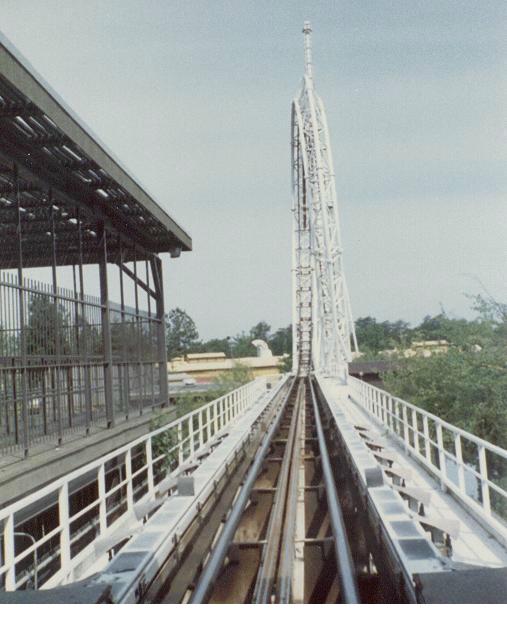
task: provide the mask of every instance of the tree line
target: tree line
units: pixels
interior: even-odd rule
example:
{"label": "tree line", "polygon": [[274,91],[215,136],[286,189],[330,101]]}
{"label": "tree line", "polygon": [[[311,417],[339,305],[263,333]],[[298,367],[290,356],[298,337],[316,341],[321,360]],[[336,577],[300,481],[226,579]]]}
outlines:
{"label": "tree line", "polygon": [[252,345],[252,341],[257,339],[266,341],[274,355],[279,356],[292,353],[292,325],[280,328],[272,333],[270,325],[264,321],[260,321],[248,331],[242,331],[234,335],[221,338],[213,338],[206,340],[201,340],[195,323],[188,313],[178,307],[170,311],[166,317],[166,331],[167,351],[169,360],[191,353],[223,352],[229,358],[256,356],[256,348]]}
{"label": "tree line", "polygon": [[[384,386],[391,393],[433,413],[445,420],[502,447],[507,447],[507,304],[502,304],[491,297],[470,296],[475,316],[472,320],[450,316],[444,311],[435,316],[426,315],[420,324],[413,326],[404,321],[378,321],[373,317],[363,317],[354,321],[359,348],[363,355],[357,360],[391,360],[393,369],[384,376]],[[289,354],[285,366],[290,370],[292,347],[292,326],[288,325],[273,332],[269,324],[263,320],[246,332],[206,341],[201,340],[194,322],[185,311],[176,308],[167,315],[167,349],[170,358],[192,352],[222,352],[231,358],[255,355],[256,351],[250,342],[257,338],[267,341],[275,355]],[[448,352],[427,357],[404,357],[402,351],[386,357],[384,350],[408,349],[413,341],[446,340],[449,344]]]}

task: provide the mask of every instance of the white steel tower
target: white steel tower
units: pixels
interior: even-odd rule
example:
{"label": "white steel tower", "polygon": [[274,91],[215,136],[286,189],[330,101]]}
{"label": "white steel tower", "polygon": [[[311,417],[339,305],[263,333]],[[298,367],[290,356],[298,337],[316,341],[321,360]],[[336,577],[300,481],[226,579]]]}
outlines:
{"label": "white steel tower", "polygon": [[332,156],[325,110],[321,100],[314,90],[311,43],[311,28],[309,22],[304,23],[305,72],[301,91],[292,104],[292,145],[293,225],[293,371],[306,375],[311,370],[346,380],[347,364],[351,359],[351,344],[357,350],[357,343],[343,268],[338,212]]}

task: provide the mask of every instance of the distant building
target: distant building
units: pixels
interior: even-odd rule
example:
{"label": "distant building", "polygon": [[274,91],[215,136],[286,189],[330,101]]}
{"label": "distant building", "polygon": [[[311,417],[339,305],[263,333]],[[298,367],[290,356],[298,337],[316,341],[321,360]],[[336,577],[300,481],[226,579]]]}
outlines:
{"label": "distant building", "polygon": [[231,370],[238,365],[252,369],[254,377],[267,376],[277,376],[281,371],[281,364],[286,356],[273,356],[266,342],[257,340],[252,342],[256,346],[258,355],[254,357],[227,358],[225,352],[194,353],[175,358],[168,363],[169,379],[175,381],[178,377],[195,379],[197,383],[210,383],[218,376]]}
{"label": "distant building", "polygon": [[401,355],[406,358],[418,356],[423,357],[429,357],[435,354],[447,353],[450,345],[447,340],[435,340],[431,341],[412,341],[410,348],[403,350],[398,349],[384,350],[379,352],[379,355],[387,357],[395,357]]}

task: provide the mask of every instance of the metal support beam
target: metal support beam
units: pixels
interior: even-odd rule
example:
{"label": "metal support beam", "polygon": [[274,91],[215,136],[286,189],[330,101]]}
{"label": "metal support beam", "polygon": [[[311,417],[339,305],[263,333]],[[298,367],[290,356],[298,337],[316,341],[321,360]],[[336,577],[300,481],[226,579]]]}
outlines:
{"label": "metal support beam", "polygon": [[28,413],[27,390],[27,357],[25,318],[25,292],[23,289],[23,256],[22,233],[22,214],[20,208],[20,200],[18,170],[14,164],[14,178],[16,194],[16,204],[18,225],[17,229],[18,251],[18,283],[19,287],[18,298],[20,325],[20,348],[22,364],[22,369],[21,373],[22,381],[22,411],[23,433],[23,442],[24,456],[28,456],[29,446],[29,432]]}
{"label": "metal support beam", "polygon": [[156,310],[158,322],[157,337],[158,362],[159,368],[160,400],[163,406],[169,405],[169,390],[168,385],[167,362],[166,332],[165,323],[165,313],[163,283],[162,268],[161,259],[153,255],[150,259],[152,274],[155,286],[156,300]]}
{"label": "metal support beam", "polygon": [[101,316],[103,347],[104,361],[104,391],[106,411],[106,418],[108,427],[112,427],[114,423],[113,392],[113,368],[109,300],[107,271],[107,238],[106,231],[102,226],[101,233],[101,247],[102,257],[99,266],[100,294],[101,306]]}
{"label": "metal support beam", "polygon": [[123,263],[121,265],[121,270],[130,278],[149,295],[155,299],[157,298],[156,293],[143,281]]}
{"label": "metal support beam", "polygon": [[53,320],[55,340],[54,353],[54,358],[55,362],[54,369],[56,385],[56,416],[58,427],[58,445],[61,445],[63,440],[62,410],[61,381],[61,334],[62,332],[58,317],[59,312],[58,295],[56,252],[57,247],[55,225],[55,210],[52,201],[52,194],[50,190],[48,202],[50,208],[51,226],[52,256],[52,279],[53,301]]}

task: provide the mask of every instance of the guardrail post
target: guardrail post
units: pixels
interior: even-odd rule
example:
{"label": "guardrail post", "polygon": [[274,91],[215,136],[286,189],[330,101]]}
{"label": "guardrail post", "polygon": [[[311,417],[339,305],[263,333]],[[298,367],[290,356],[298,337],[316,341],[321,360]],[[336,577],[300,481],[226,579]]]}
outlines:
{"label": "guardrail post", "polygon": [[69,518],[69,502],[68,483],[65,481],[59,491],[58,499],[59,523],[61,527],[60,540],[60,552],[61,570],[66,580],[71,569],[70,535]]}
{"label": "guardrail post", "polygon": [[195,450],[194,441],[195,432],[194,425],[194,416],[195,415],[191,414],[188,420],[189,426],[190,451],[190,457],[191,459],[194,455]]}
{"label": "guardrail post", "polygon": [[202,418],[203,420],[203,414],[201,409],[198,414],[199,437],[199,447],[202,447],[204,444],[204,436],[203,423]]}
{"label": "guardrail post", "polygon": [[447,473],[443,440],[442,426],[438,422],[436,426],[437,438],[438,449],[439,467],[440,473],[441,489],[445,491],[447,487],[445,481],[443,480],[447,478]]}
{"label": "guardrail post", "polygon": [[393,399],[389,396],[387,394],[383,394],[383,402],[382,406],[383,406],[384,421],[391,430],[395,430],[394,429],[395,424],[393,416]]}
{"label": "guardrail post", "polygon": [[461,439],[460,434],[455,434],[454,439],[456,458],[458,469],[458,485],[461,492],[465,493],[465,482],[463,462],[462,454]]}
{"label": "guardrail post", "polygon": [[423,429],[424,435],[425,453],[425,457],[427,461],[431,463],[431,446],[429,432],[428,419],[427,415],[423,415]]}
{"label": "guardrail post", "polygon": [[127,510],[131,510],[133,507],[133,489],[132,466],[132,457],[131,448],[128,448],[125,454],[125,458],[126,480],[127,480],[126,485]]}
{"label": "guardrail post", "polygon": [[420,448],[419,431],[417,413],[416,409],[412,408],[411,411],[411,419],[415,449],[418,455],[420,455]]}
{"label": "guardrail post", "polygon": [[[209,404],[206,408],[206,422],[208,439],[210,439],[212,435],[211,413],[211,405]],[[214,430],[213,433],[214,435]]]}
{"label": "guardrail post", "polygon": [[153,462],[152,439],[150,435],[145,442],[146,461],[147,471],[148,493],[150,496],[154,494],[154,485]]}
{"label": "guardrail post", "polygon": [[487,515],[491,515],[491,507],[489,486],[488,479],[488,472],[487,465],[486,450],[483,445],[479,447],[479,466],[481,481],[482,504],[485,511]]}
{"label": "guardrail post", "polygon": [[5,587],[6,591],[13,591],[16,589],[15,566],[15,549],[14,526],[14,514],[12,513],[8,515],[3,527],[4,551],[4,563],[8,568],[5,574]]}
{"label": "guardrail post", "polygon": [[213,405],[213,412],[214,432],[216,433],[219,431],[220,427],[219,428],[218,413],[218,403],[215,401]]}
{"label": "guardrail post", "polygon": [[[402,404],[402,419],[403,429],[404,449],[407,454],[411,446],[410,442],[410,438],[408,417],[407,406],[404,404]],[[397,401],[395,405],[396,407],[396,416],[399,417],[399,409],[400,403]],[[415,440],[415,434],[414,437]]]}
{"label": "guardrail post", "polygon": [[105,466],[103,463],[98,469],[98,475],[97,479],[98,483],[99,511],[99,534],[104,535],[106,531],[107,527],[107,515],[106,494],[105,471]]}
{"label": "guardrail post", "polygon": [[[182,464],[184,459],[183,450],[183,439],[182,422],[181,420],[178,424],[177,429],[177,434],[178,456],[178,465]],[[187,438],[190,438],[190,433],[189,431],[189,437]]]}

